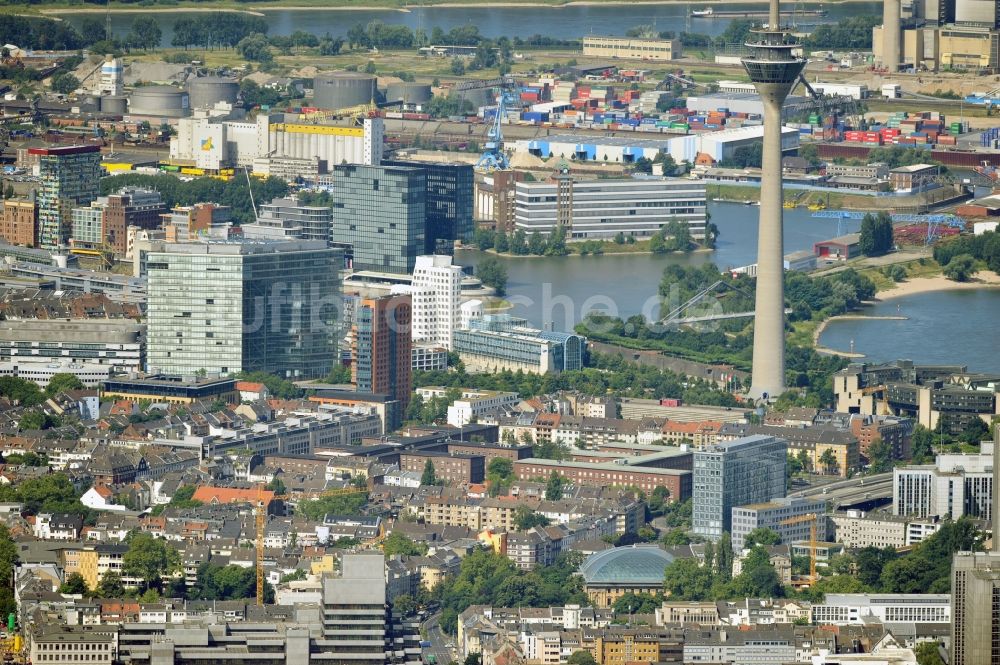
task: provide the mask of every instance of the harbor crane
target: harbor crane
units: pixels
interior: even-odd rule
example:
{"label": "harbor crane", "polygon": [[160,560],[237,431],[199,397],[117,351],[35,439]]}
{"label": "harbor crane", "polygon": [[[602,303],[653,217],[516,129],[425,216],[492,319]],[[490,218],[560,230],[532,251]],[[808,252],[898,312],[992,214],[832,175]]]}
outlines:
{"label": "harbor crane", "polygon": [[500,170],[506,170],[510,168],[509,160],[504,150],[502,125],[508,109],[514,106],[517,101],[516,94],[517,86],[516,81],[511,75],[487,80],[466,81],[456,85],[454,91],[462,95],[464,102],[464,93],[473,90],[491,89],[494,93],[496,101],[496,113],[487,132],[487,139],[483,152],[475,166],[477,170],[488,172]]}

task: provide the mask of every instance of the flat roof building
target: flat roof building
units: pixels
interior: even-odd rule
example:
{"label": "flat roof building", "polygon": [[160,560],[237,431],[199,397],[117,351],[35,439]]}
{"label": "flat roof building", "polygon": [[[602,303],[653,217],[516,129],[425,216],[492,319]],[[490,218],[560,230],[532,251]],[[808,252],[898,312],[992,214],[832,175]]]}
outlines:
{"label": "flat roof building", "polygon": [[560,174],[545,182],[518,182],[515,186],[514,219],[516,228],[529,235],[537,232],[548,236],[561,226],[570,240],[611,239],[618,235],[649,238],[669,222],[674,220],[686,223],[693,237],[699,239],[704,237],[706,220],[706,196],[704,183],[687,179],[646,176],[618,179],[579,180],[567,174]]}
{"label": "flat roof building", "polygon": [[785,496],[786,486],[787,443],[781,438],[763,435],[754,435],[700,449],[694,451],[692,494],[692,523],[694,533],[716,540],[724,533],[732,530],[733,507],[768,502]]}
{"label": "flat roof building", "polygon": [[316,240],[272,243],[228,242],[170,245],[165,251],[149,253],[147,265],[149,291],[147,371],[191,377],[200,373],[222,375],[261,370],[284,377],[326,377],[336,359],[339,276],[342,252]]}
{"label": "flat roof building", "polygon": [[333,173],[332,205],[333,217],[332,243],[347,247],[353,269],[358,270],[373,270],[391,273],[412,273],[417,256],[425,253],[427,227],[426,212],[427,176],[425,171],[415,168],[393,166],[383,167],[349,164],[335,166]]}
{"label": "flat roof building", "polygon": [[597,36],[589,35],[582,38],[582,52],[584,56],[608,58],[634,59],[652,61],[668,61],[680,58],[682,54],[682,48],[680,40],[674,39],[647,39],[627,37],[605,36]]}

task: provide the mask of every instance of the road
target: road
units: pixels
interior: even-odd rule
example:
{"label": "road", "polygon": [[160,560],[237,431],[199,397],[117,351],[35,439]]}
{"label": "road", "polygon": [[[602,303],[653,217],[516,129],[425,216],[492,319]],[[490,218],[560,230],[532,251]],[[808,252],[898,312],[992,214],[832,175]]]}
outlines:
{"label": "road", "polygon": [[889,472],[870,476],[858,477],[846,480],[838,481],[808,488],[790,493],[789,497],[797,497],[824,498],[831,503],[833,508],[843,505],[849,505],[866,500],[892,497],[892,482],[893,474]]}
{"label": "road", "polygon": [[449,648],[447,644],[452,643],[452,639],[441,631],[439,624],[440,612],[436,612],[428,617],[422,624],[423,634],[426,635],[426,641],[431,641],[431,646],[422,648],[422,658],[425,663],[429,663],[428,656],[435,655],[438,665],[446,665],[450,662],[457,659],[456,655],[453,649]]}

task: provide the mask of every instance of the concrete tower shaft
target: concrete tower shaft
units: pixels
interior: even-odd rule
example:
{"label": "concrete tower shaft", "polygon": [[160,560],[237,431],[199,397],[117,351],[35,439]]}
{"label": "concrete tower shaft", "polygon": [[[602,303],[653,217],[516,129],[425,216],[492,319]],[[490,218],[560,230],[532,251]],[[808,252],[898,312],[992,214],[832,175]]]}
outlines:
{"label": "concrete tower shaft", "polygon": [[900,45],[901,21],[901,0],[885,0],[883,12],[882,47],[882,64],[891,73],[898,72],[901,60]]}
{"label": "concrete tower shaft", "polygon": [[774,399],[785,390],[784,292],[783,287],[783,218],[781,170],[782,147],[781,143],[782,105],[806,63],[792,52],[799,45],[780,24],[778,0],[770,0],[768,25],[752,31],[752,41],[747,44],[753,55],[743,59],[743,64],[762,99],[764,110],[764,126],[760,218],[758,238],[757,283],[756,293],[751,397]]}

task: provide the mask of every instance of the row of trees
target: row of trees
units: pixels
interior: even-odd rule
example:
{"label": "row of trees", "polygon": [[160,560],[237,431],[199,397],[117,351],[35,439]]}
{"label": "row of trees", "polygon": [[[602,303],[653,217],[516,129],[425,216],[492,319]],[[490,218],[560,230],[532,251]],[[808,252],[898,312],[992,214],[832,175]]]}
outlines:
{"label": "row of trees", "polygon": [[[159,192],[168,206],[181,205],[192,205],[199,202],[212,201],[231,207],[234,223],[243,224],[255,221],[256,216],[253,209],[246,178],[239,177],[226,181],[210,178],[200,178],[185,182],[171,175],[149,175],[130,173],[102,179],[101,184],[102,194],[106,195],[127,186],[138,186],[155,190]],[[270,177],[264,180],[252,179],[251,184],[254,201],[261,202],[284,196],[288,194],[288,184],[280,178]]]}
{"label": "row of trees", "polygon": [[529,235],[522,229],[516,229],[510,236],[504,230],[496,231],[485,228],[480,228],[475,231],[474,242],[479,248],[484,250],[493,249],[499,253],[508,253],[520,256],[530,255],[547,256],[563,256],[568,253],[565,228],[558,224],[551,234],[544,235],[536,230]]}
{"label": "row of trees", "polygon": [[429,594],[430,598],[440,602],[442,610],[440,624],[443,630],[451,635],[456,633],[458,614],[471,605],[481,604],[499,607],[537,607],[560,606],[570,603],[588,605],[589,601],[582,588],[583,578],[575,574],[583,559],[582,553],[570,552],[563,555],[552,565],[539,567],[529,572],[518,569],[510,559],[491,550],[478,550],[462,559],[458,574],[442,582]]}
{"label": "row of trees", "polygon": [[957,258],[964,255],[974,260],[983,262],[989,270],[1000,274],[1000,233],[989,231],[978,235],[961,235],[939,243],[935,245],[933,252],[934,259],[940,264],[947,267]]}
{"label": "row of trees", "polygon": [[463,371],[415,371],[413,377],[413,386],[451,386],[478,389],[517,392],[524,398],[564,390],[578,391],[588,394],[605,394],[611,392],[625,397],[682,398],[686,402],[734,407],[737,403],[732,395],[699,378],[692,378],[670,371],[628,362],[618,355],[613,356],[590,352],[585,369],[543,375],[506,371],[487,374],[468,374]]}
{"label": "row of trees", "polygon": [[269,27],[265,17],[233,12],[208,12],[192,18],[185,17],[177,20],[174,24],[171,45],[179,48],[199,47],[208,49],[233,48],[242,40],[253,34],[266,34]]}

